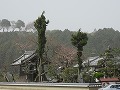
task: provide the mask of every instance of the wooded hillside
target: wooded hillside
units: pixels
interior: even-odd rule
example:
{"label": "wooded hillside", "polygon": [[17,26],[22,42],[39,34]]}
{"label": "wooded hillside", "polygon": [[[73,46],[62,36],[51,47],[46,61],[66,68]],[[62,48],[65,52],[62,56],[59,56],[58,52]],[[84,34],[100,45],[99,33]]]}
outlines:
{"label": "wooded hillside", "polygon": [[[14,60],[24,53],[24,51],[30,50],[34,50],[37,49],[37,34],[32,32],[28,32],[22,31],[20,32],[0,32],[0,68],[2,68],[6,66],[9,67],[9,66],[13,61]],[[76,32],[69,31],[68,29],[67,29],[63,31],[59,30],[47,31],[46,34],[47,39],[46,50],[48,54],[47,54],[49,59],[51,59],[55,64],[60,63],[62,64],[64,60],[73,60],[75,57],[76,52],[76,48],[71,44],[71,34]],[[86,58],[89,56],[95,55],[99,55],[109,46],[113,48],[120,48],[120,32],[115,30],[111,28],[103,28],[105,29],[100,29],[97,31],[88,34],[88,42],[84,49],[83,57]]]}

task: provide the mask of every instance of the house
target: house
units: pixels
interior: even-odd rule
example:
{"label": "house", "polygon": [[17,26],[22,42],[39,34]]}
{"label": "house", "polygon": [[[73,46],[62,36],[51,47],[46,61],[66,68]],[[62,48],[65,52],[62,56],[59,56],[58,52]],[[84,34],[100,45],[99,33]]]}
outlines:
{"label": "house", "polygon": [[[38,72],[38,68],[37,70],[38,62],[38,58],[39,60],[38,55],[39,54],[35,51],[25,51],[25,53],[15,60],[13,62],[11,65],[14,66],[19,66],[19,71],[20,81],[25,82],[25,81],[30,82],[38,81],[38,76],[37,78]],[[43,57],[44,61],[42,64],[43,67],[44,65],[44,69],[46,68],[46,65],[50,63],[51,62],[46,59],[48,58]],[[43,80],[44,81],[48,80],[45,74],[48,72],[44,70],[45,71],[40,75],[45,78],[42,78]]]}
{"label": "house", "polygon": [[[99,63],[97,62],[101,60],[104,59],[98,56],[93,56],[95,57],[89,57],[85,60],[84,60],[82,64],[84,68],[90,67],[89,68],[91,69],[88,71],[96,71],[98,67],[97,63]],[[78,67],[78,64],[74,65],[76,66],[72,66],[74,67]]]}
{"label": "house", "polygon": [[23,79],[19,81],[31,81],[31,82],[35,80],[37,73],[37,66],[38,56],[36,52],[34,51],[25,51],[25,53],[21,56],[12,62],[14,63],[10,64],[13,66],[19,66],[20,67],[19,70],[20,68],[19,73],[20,78],[21,78]]}
{"label": "house", "polygon": [[95,57],[88,57],[85,61],[84,59],[83,66],[84,67],[89,67],[90,69],[90,71],[97,71],[98,65],[97,66],[98,62],[99,61],[103,59],[104,58],[97,56],[93,56]]}

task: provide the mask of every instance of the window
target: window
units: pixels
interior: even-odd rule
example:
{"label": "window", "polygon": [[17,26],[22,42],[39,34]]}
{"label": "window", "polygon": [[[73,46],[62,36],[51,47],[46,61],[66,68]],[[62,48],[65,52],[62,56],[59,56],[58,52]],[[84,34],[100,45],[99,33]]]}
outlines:
{"label": "window", "polygon": [[110,88],[116,88],[116,85],[111,85]]}

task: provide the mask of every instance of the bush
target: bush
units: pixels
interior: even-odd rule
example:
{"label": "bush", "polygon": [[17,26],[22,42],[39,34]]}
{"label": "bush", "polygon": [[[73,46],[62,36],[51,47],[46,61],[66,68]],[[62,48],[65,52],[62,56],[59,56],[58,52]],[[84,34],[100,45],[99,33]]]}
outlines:
{"label": "bush", "polygon": [[62,73],[63,82],[68,83],[78,82],[77,81],[77,69],[73,68],[65,68]]}
{"label": "bush", "polygon": [[94,75],[95,78],[100,79],[102,77],[104,77],[104,74],[100,72],[96,72]]}
{"label": "bush", "polygon": [[5,82],[5,80],[2,74],[0,72],[0,82]]}

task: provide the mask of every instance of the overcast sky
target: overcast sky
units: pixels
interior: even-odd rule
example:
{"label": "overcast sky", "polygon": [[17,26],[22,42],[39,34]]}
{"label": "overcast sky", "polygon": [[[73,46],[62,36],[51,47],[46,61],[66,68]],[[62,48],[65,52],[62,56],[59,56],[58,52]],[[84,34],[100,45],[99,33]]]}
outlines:
{"label": "overcast sky", "polygon": [[41,15],[42,11],[43,11],[47,12],[45,14],[46,18],[50,20],[50,22],[47,28],[47,29],[51,30],[58,29],[62,30],[67,29],[74,31],[73,30],[77,31],[80,27],[81,28],[83,32],[92,32],[96,27],[97,31],[99,28],[113,28],[120,31],[120,0],[0,0],[0,20],[5,19],[18,21],[16,20],[20,19],[27,23],[35,20]]}

